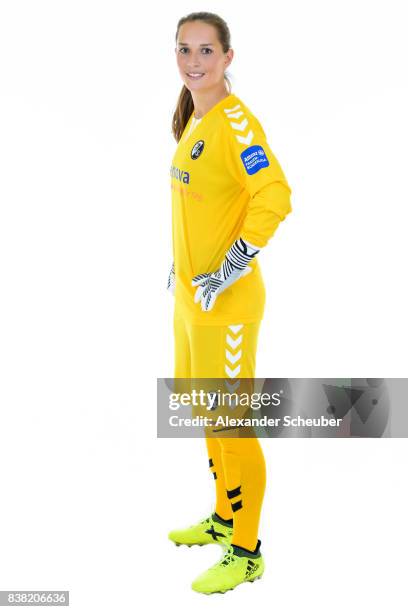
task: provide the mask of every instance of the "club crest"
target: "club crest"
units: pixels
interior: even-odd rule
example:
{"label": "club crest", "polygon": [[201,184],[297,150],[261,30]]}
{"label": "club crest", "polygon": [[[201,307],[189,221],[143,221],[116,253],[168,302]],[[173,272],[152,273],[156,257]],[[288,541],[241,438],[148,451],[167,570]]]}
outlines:
{"label": "club crest", "polygon": [[201,154],[204,148],[204,141],[202,140],[198,140],[194,145],[191,151],[191,158],[193,159],[197,159]]}

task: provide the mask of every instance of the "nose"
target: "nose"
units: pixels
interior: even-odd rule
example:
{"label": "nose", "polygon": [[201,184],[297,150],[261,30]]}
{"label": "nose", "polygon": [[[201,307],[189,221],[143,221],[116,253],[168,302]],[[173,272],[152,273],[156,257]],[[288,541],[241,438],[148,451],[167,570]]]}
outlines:
{"label": "nose", "polygon": [[198,49],[196,52],[192,52],[190,55],[189,67],[190,66],[195,68],[199,67],[200,63],[200,52]]}

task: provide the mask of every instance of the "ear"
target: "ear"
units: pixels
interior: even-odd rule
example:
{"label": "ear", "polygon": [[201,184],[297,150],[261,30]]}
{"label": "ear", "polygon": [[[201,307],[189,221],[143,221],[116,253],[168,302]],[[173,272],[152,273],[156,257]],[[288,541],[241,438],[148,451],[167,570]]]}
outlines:
{"label": "ear", "polygon": [[231,63],[233,59],[234,55],[234,50],[231,48],[230,48],[225,55],[225,68],[227,68]]}

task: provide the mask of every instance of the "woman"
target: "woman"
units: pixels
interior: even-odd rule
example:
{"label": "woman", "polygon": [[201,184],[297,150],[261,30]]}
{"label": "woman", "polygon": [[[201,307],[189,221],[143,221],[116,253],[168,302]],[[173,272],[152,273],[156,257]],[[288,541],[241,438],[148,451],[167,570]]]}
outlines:
{"label": "woman", "polygon": [[[265,295],[263,281],[256,256],[267,243],[280,223],[291,210],[290,189],[280,166],[269,146],[260,123],[243,102],[233,92],[225,72],[233,57],[228,26],[220,17],[211,13],[190,13],[178,21],[175,50],[180,75],[184,83],[173,119],[173,133],[178,144],[171,166],[173,248],[174,259],[167,285],[175,296],[174,326],[175,340],[175,378],[219,378],[229,390],[245,379],[254,379],[258,332],[264,309]],[[266,481],[265,464],[262,449],[257,437],[243,437],[239,428],[231,428],[220,437],[207,427],[206,440],[210,469],[215,479],[216,505],[212,515],[185,529],[172,531],[168,537],[177,544],[203,544],[218,542],[227,546],[223,559],[193,581],[192,588],[201,593],[225,592],[243,582],[261,577],[264,567],[258,536],[258,528]]]}

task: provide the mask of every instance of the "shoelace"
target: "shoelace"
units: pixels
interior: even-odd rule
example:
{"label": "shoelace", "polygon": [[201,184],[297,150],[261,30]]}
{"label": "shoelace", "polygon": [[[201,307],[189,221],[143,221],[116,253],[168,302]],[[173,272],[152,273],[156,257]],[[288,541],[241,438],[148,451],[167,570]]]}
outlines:
{"label": "shoelace", "polygon": [[236,559],[232,546],[230,546],[225,553],[221,561],[213,567],[227,567],[232,563],[236,563]]}

